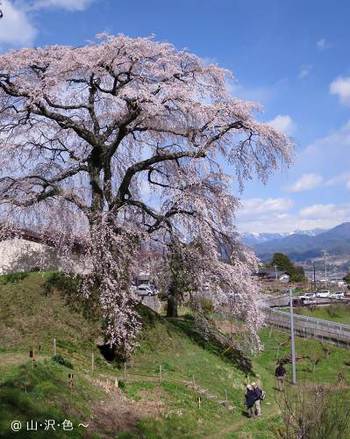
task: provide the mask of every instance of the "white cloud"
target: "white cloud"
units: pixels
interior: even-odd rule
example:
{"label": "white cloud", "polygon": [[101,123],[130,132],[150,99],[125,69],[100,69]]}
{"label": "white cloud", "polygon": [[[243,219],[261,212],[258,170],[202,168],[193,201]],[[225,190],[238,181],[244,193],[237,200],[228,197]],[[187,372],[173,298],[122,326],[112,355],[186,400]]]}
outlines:
{"label": "white cloud", "polygon": [[309,206],[300,210],[300,217],[315,219],[328,217],[332,211],[335,207],[334,204],[316,204]]}
{"label": "white cloud", "polygon": [[320,186],[323,181],[323,180],[322,176],[312,173],[308,173],[310,174],[305,174],[300,177],[293,185],[286,189],[290,192],[301,192],[313,189],[319,186]]}
{"label": "white cloud", "polygon": [[317,47],[320,51],[328,49],[332,47],[332,46],[325,38],[321,38],[321,39],[317,41],[316,45]]}
{"label": "white cloud", "polygon": [[296,230],[312,230],[316,228],[329,229],[343,222],[350,221],[350,204],[314,204],[301,209],[295,213],[290,211],[288,207],[285,211],[269,211],[259,212],[259,209],[255,211],[251,210],[249,215],[243,215],[238,210],[237,221],[237,226],[240,232],[260,233],[265,232],[286,233],[290,233]]}
{"label": "white cloud", "polygon": [[325,181],[324,186],[327,187],[332,187],[340,185],[345,183],[347,187],[349,185],[350,179],[350,173],[346,172],[345,172],[334,176]]}
{"label": "white cloud", "polygon": [[275,118],[268,122],[267,123],[274,128],[282,132],[287,135],[291,135],[295,130],[296,126],[291,116],[287,115],[282,115],[278,114]]}
{"label": "white cloud", "polygon": [[298,76],[299,79],[303,79],[307,77],[311,73],[312,67],[312,65],[301,65],[300,68]]}
{"label": "white cloud", "polygon": [[[248,199],[241,200],[241,207],[237,213],[237,221],[240,231],[255,232],[260,232],[265,231],[265,225],[270,226],[271,221],[273,223],[281,221],[284,221],[284,218],[288,217],[288,211],[293,207],[293,201],[287,198],[252,198]],[[278,227],[273,224],[270,230],[274,230],[274,227]]]}
{"label": "white cloud", "polygon": [[72,11],[80,11],[85,9],[91,4],[93,0],[35,0],[32,4],[32,9],[56,8],[66,9]]}
{"label": "white cloud", "polygon": [[313,161],[316,155],[321,156],[326,159],[327,163],[329,164],[330,157],[324,153],[330,152],[332,153],[337,152],[337,156],[334,161],[338,161],[347,157],[347,153],[350,146],[350,120],[339,129],[324,137],[316,140],[306,148],[301,155],[303,161],[312,159]]}
{"label": "white cloud", "polygon": [[350,147],[350,120],[345,125],[326,136],[315,140],[312,144],[308,145],[305,149],[298,154],[296,166],[300,171],[302,173],[314,172],[315,169],[319,174],[328,175],[331,170],[339,175],[343,173],[349,173],[350,165],[350,157],[349,153]]}
{"label": "white cloud", "polygon": [[240,215],[245,217],[254,216],[258,214],[267,214],[285,211],[291,208],[293,204],[292,200],[284,198],[269,198],[265,199],[261,198],[253,198],[249,199],[246,199],[241,202],[241,208],[239,212]]}
{"label": "white cloud", "polygon": [[342,173],[326,179],[318,174],[305,174],[299,179],[290,187],[286,189],[291,192],[301,192],[305,190],[313,189],[317,187],[326,187],[345,186],[350,190],[350,172],[342,172]]}
{"label": "white cloud", "polygon": [[20,47],[32,45],[38,33],[38,31],[32,21],[31,12],[49,8],[58,8],[70,11],[81,11],[87,8],[94,0],[35,0],[31,1],[19,0],[15,1],[7,0],[2,0],[1,4],[1,8],[3,12],[3,17],[0,23],[0,45],[7,47]]}
{"label": "white cloud", "polygon": [[35,38],[37,31],[26,14],[22,9],[15,7],[12,3],[7,0],[3,0],[1,7],[4,15],[0,23],[0,44],[14,46],[18,47],[19,46],[31,45]]}
{"label": "white cloud", "polygon": [[345,221],[348,221],[350,217],[350,204],[338,204],[338,205],[330,203],[331,204],[315,204],[302,209],[301,209],[299,213],[301,218],[320,221],[327,221],[333,224],[338,224]]}
{"label": "white cloud", "polygon": [[346,105],[350,105],[350,77],[342,77],[340,76],[331,82],[329,89],[331,94],[336,95],[339,97],[341,103],[345,104]]}
{"label": "white cloud", "polygon": [[[323,137],[317,139],[298,154],[294,172],[298,172],[296,179],[301,176],[311,174],[318,176],[314,180],[319,181],[319,188],[308,195],[317,197],[307,205],[303,205],[296,210],[297,203],[307,200],[301,192],[294,204],[291,200],[287,203],[269,203],[260,199],[260,203],[249,201],[243,202],[243,209],[237,211],[237,227],[242,232],[284,232],[289,233],[295,230],[311,230],[317,228],[327,229],[346,221],[350,221],[350,198],[344,201],[340,198],[344,196],[344,188],[350,189],[350,120],[343,126]],[[270,204],[282,207],[276,210],[266,209]],[[271,187],[271,191],[279,188],[278,184]],[[331,190],[334,187],[334,196],[329,198]],[[274,198],[272,194],[270,199],[275,200],[280,198]],[[286,196],[283,200],[290,198]],[[342,191],[338,191],[338,186]],[[325,193],[323,198],[323,190]]]}

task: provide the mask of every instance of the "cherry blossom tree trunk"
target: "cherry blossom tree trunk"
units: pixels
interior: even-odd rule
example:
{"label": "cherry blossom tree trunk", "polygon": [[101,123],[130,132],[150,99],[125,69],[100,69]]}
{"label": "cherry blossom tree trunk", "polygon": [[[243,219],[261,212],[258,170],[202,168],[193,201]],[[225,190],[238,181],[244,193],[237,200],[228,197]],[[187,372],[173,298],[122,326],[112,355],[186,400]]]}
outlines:
{"label": "cherry blossom tree trunk", "polygon": [[167,309],[167,317],[178,317],[178,305],[177,292],[175,287],[174,284],[171,284],[168,292]]}

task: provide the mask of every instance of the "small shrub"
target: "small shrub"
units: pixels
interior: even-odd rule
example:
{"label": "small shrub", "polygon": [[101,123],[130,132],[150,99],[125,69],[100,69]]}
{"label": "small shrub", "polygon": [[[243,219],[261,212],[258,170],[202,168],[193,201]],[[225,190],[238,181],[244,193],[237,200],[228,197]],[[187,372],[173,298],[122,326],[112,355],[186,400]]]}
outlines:
{"label": "small shrub", "polygon": [[121,390],[125,391],[126,387],[126,383],[124,381],[120,380],[118,382],[118,386]]}
{"label": "small shrub", "polygon": [[[175,368],[168,362],[164,362],[162,363],[161,364],[163,373],[164,372],[171,371],[171,372],[175,371]],[[159,373],[159,367],[155,369],[155,373]]]}
{"label": "small shrub", "polygon": [[80,279],[76,277],[67,275],[61,272],[52,272],[47,278],[45,286],[45,290],[47,294],[51,293],[55,289],[59,289],[67,295],[71,295],[77,292],[79,285]]}
{"label": "small shrub", "polygon": [[348,439],[350,436],[350,419],[349,396],[344,392],[344,388],[339,384],[335,384],[332,389],[325,386],[318,385],[285,389],[279,400],[277,401],[281,409],[282,415],[283,426],[275,431],[275,437],[279,439],[293,439],[297,438],[308,439]]}
{"label": "small shrub", "polygon": [[23,280],[24,279],[28,276],[28,273],[26,272],[15,272],[17,273],[12,273],[4,275],[0,277],[0,282],[3,284],[16,283]]}
{"label": "small shrub", "polygon": [[57,354],[52,357],[52,361],[53,361],[70,369],[74,369],[74,368],[71,362],[63,357],[62,355],[58,354]]}
{"label": "small shrub", "polygon": [[187,313],[183,315],[183,318],[187,320],[193,321],[194,320],[194,316],[192,314],[188,313]]}

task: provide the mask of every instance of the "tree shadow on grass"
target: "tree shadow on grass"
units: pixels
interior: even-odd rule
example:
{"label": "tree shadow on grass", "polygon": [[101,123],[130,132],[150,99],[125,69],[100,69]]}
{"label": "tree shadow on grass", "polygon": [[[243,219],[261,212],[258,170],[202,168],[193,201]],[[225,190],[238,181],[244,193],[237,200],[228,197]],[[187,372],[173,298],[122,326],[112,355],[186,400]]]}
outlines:
{"label": "tree shadow on grass", "polygon": [[243,352],[230,344],[228,338],[218,331],[213,328],[209,331],[203,331],[203,328],[197,325],[195,321],[188,319],[173,318],[171,319],[166,319],[174,326],[201,347],[217,355],[225,361],[232,364],[240,370],[246,375],[255,376],[255,374],[252,368],[252,362]]}
{"label": "tree shadow on grass", "polygon": [[[14,437],[23,439],[34,438],[67,438],[67,432],[57,425],[62,423],[66,419],[73,421],[73,426],[77,427],[77,420],[73,413],[64,413],[65,410],[58,408],[56,402],[58,397],[60,401],[59,405],[67,404],[67,410],[70,405],[65,384],[49,366],[45,364],[33,367],[27,363],[18,368],[17,372],[0,384],[0,438],[10,438]],[[76,429],[68,432],[70,437],[76,439],[84,437],[84,433]],[[11,430],[11,421],[18,420],[21,424],[21,428],[16,432]],[[45,420],[55,420],[55,429],[45,430]],[[30,430],[31,420],[33,421],[33,426],[37,425],[37,430]]]}

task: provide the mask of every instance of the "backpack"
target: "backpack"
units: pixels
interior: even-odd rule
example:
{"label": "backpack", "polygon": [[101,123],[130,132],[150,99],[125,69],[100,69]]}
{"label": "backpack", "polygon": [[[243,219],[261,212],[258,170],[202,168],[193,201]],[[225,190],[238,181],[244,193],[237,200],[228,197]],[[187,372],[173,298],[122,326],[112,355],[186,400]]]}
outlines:
{"label": "backpack", "polygon": [[266,393],[263,389],[261,392],[260,400],[264,400],[266,397]]}

